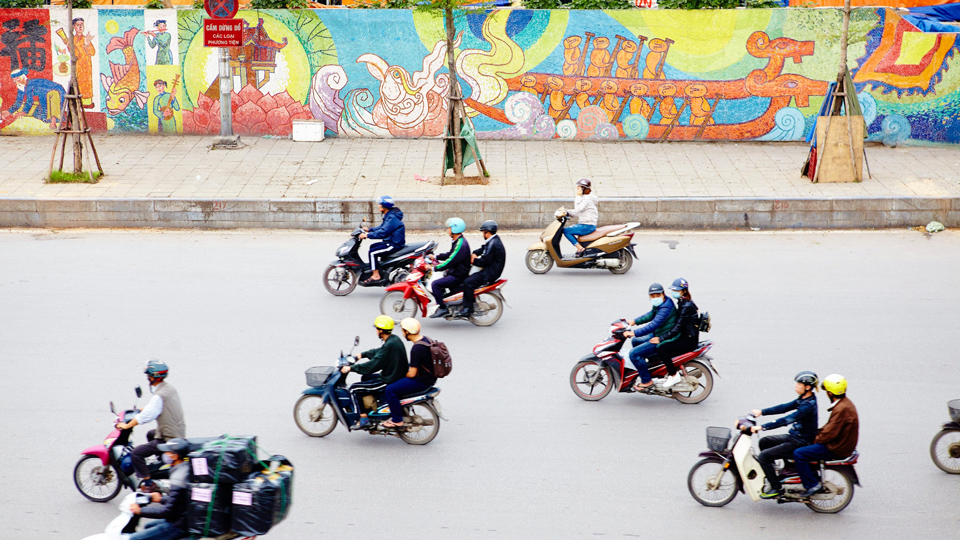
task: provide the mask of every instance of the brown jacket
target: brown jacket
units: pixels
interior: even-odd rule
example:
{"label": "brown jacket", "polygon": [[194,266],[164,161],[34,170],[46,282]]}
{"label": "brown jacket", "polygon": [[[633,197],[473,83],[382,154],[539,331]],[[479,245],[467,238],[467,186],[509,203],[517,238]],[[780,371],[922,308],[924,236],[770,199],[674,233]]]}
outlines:
{"label": "brown jacket", "polygon": [[843,396],[830,407],[831,414],[827,422],[819,431],[815,439],[815,443],[823,444],[832,452],[839,457],[846,457],[852,454],[857,447],[859,423],[857,409],[849,398]]}

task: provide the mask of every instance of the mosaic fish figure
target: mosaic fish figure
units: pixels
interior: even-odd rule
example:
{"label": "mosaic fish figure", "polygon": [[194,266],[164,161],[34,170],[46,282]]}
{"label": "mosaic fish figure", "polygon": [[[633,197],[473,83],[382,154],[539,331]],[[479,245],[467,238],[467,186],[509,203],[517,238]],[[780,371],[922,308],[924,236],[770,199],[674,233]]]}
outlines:
{"label": "mosaic fish figure", "polygon": [[121,114],[134,100],[142,110],[145,106],[149,96],[149,92],[139,91],[140,81],[140,69],[134,48],[134,40],[138,32],[137,28],[131,28],[121,37],[114,37],[108,43],[106,51],[108,54],[116,50],[121,50],[124,56],[125,64],[109,63],[111,75],[101,74],[101,82],[107,93],[106,102],[107,111],[112,115]]}

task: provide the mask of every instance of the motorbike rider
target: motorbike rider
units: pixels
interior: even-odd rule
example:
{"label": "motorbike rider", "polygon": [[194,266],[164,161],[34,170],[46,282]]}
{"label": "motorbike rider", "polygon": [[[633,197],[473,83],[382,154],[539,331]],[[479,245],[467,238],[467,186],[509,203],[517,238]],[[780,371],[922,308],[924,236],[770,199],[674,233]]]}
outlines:
{"label": "motorbike rider", "polygon": [[481,247],[473,251],[470,260],[473,265],[481,268],[481,270],[468,276],[463,282],[463,304],[460,316],[466,317],[472,314],[474,309],[475,289],[484,285],[495,282],[501,275],[505,265],[505,249],[498,235],[498,224],[492,220],[487,220],[482,223],[479,229],[483,235],[485,242]]}
{"label": "motorbike rider", "polygon": [[751,428],[752,433],[773,429],[792,424],[788,435],[773,435],[761,438],[759,442],[760,452],[756,459],[763,470],[770,486],[761,493],[759,497],[767,499],[779,497],[783,494],[782,485],[775,472],[773,464],[776,459],[791,459],[796,449],[812,444],[817,432],[818,413],[816,396],[814,394],[817,388],[818,378],[813,371],[802,371],[795,376],[795,390],[799,397],[793,401],[761,410],[756,409],[751,412],[757,418],[764,415],[775,415],[793,411],[793,413],[762,425],[756,425]]}
{"label": "motorbike rider", "polygon": [[592,182],[586,178],[580,178],[575,185],[576,193],[574,209],[566,211],[568,216],[578,218],[578,224],[563,228],[563,235],[575,246],[578,256],[584,249],[576,237],[592,233],[596,230],[599,216],[597,207],[598,199],[596,195],[592,194]]}
{"label": "motorbike rider", "polygon": [[437,311],[429,317],[436,318],[448,316],[450,312],[443,300],[446,289],[452,292],[462,290],[464,281],[468,277],[471,265],[470,258],[470,247],[463,234],[466,228],[465,222],[461,218],[455,217],[447,220],[446,225],[449,235],[452,239],[452,244],[449,252],[439,255],[436,258],[440,263],[435,266],[435,270],[445,270],[445,277],[432,281],[431,288],[438,305]]}
{"label": "motorbike rider", "polygon": [[170,490],[165,496],[158,492],[151,493],[151,504],[142,507],[135,503],[130,506],[131,512],[135,515],[156,520],[147,524],[144,529],[129,536],[129,540],[175,540],[188,537],[187,513],[190,490],[188,486],[189,474],[189,467],[184,459],[189,452],[189,442],[182,438],[174,438],[156,448],[163,453],[162,460],[172,466],[169,476],[170,482]]}
{"label": "motorbike rider", "polygon": [[628,355],[637,370],[639,382],[634,386],[635,391],[648,388],[653,385],[652,377],[647,367],[645,358],[654,353],[660,340],[659,336],[664,335],[667,331],[675,326],[677,316],[674,304],[670,298],[665,297],[662,285],[658,283],[652,283],[648,290],[649,297],[653,307],[650,311],[634,320],[634,325],[644,325],[624,332],[624,337],[632,337],[631,343],[633,347]]}
{"label": "motorbike rider", "polygon": [[812,445],[797,448],[793,453],[796,467],[804,487],[803,497],[809,497],[821,491],[822,487],[811,467],[810,462],[836,460],[850,456],[855,451],[858,440],[859,423],[857,410],[852,401],[846,396],[847,380],[840,374],[831,374],[825,378],[821,386],[826,392],[831,404],[828,408],[830,416],[827,422],[818,432]]}
{"label": "motorbike rider", "polygon": [[371,284],[382,280],[378,267],[379,257],[384,257],[403,248],[405,244],[405,228],[402,211],[396,207],[393,198],[389,196],[381,196],[377,199],[383,219],[381,225],[372,229],[364,227],[365,232],[360,234],[358,238],[382,239],[383,241],[372,244],[369,249],[369,259],[372,272],[371,277],[363,283]]}
{"label": "motorbike rider", "polygon": [[666,332],[654,339],[659,341],[656,345],[656,355],[664,362],[669,375],[662,386],[669,388],[680,382],[682,379],[672,361],[673,358],[697,349],[699,341],[699,324],[698,309],[692,300],[687,280],[678,277],[669,288],[669,296],[678,303],[677,308],[677,317],[673,326],[667,328]]}
{"label": "motorbike rider", "polygon": [[117,429],[127,429],[153,421],[157,421],[157,428],[147,432],[147,443],[134,448],[131,453],[132,464],[138,477],[142,480],[141,487],[144,491],[154,491],[158,489],[150,477],[150,470],[146,463],[146,457],[160,454],[158,446],[168,440],[185,437],[185,420],[178,392],[166,379],[169,373],[169,367],[161,360],[152,359],[147,362],[144,372],[148,379],[152,396],[140,412],[129,422],[116,424]]}
{"label": "motorbike rider", "polygon": [[343,366],[340,371],[345,374],[353,371],[362,375],[361,382],[353,384],[349,389],[356,409],[360,414],[360,418],[354,428],[361,428],[369,423],[365,409],[360,406],[361,400],[360,396],[367,395],[373,395],[385,389],[389,385],[404,377],[408,369],[408,363],[406,350],[400,338],[392,333],[395,325],[394,321],[390,316],[380,315],[375,318],[374,324],[378,337],[384,342],[381,347],[364,352],[359,355],[358,360],[368,360],[365,362],[357,363],[352,366]]}
{"label": "motorbike rider", "polygon": [[407,317],[400,322],[400,326],[406,340],[413,343],[410,352],[409,368],[405,376],[389,385],[385,388],[385,398],[390,408],[391,419],[380,424],[386,428],[404,427],[401,397],[426,390],[433,386],[437,379],[432,372],[433,361],[429,345],[431,341],[425,336],[421,335],[421,325],[415,318]]}

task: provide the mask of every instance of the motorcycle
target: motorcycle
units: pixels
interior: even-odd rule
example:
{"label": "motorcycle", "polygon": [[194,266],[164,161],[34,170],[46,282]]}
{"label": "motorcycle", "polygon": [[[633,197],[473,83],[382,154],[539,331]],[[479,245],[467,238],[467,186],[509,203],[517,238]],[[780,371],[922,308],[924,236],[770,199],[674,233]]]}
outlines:
{"label": "motorcycle", "polygon": [[[627,340],[623,333],[629,329],[629,324],[624,318],[611,323],[610,336],[593,347],[593,352],[580,358],[571,371],[569,382],[574,393],[583,400],[598,401],[607,396],[614,389],[622,393],[633,393],[638,371],[628,366],[625,359],[619,352]],[[700,403],[711,394],[713,386],[713,373],[719,375],[707,353],[713,345],[712,341],[707,340],[699,342],[697,349],[689,353],[670,359],[683,377],[682,381],[669,388],[663,386],[663,379],[667,374],[666,365],[660,363],[648,366],[655,384],[639,392],[641,393],[671,398],[686,404]]]}
{"label": "motorcycle", "polygon": [[[111,400],[110,405],[110,412],[116,415],[112,430],[103,443],[84,449],[74,469],[74,483],[82,495],[93,502],[106,502],[115,498],[123,486],[136,492],[141,482],[134,473],[131,453],[134,447],[130,440],[134,428],[117,429],[115,424],[129,422],[141,411],[136,408],[136,401],[132,408],[118,413]],[[170,489],[167,481],[169,473],[169,466],[164,464],[154,455],[147,459],[151,479],[156,480],[162,492],[166,492]],[[187,439],[191,446],[191,452],[215,437]],[[135,392],[138,399],[142,397],[142,389],[137,385]]]}
{"label": "motorcycle", "polygon": [[592,233],[577,237],[584,250],[580,255],[562,256],[560,245],[563,234],[563,227],[570,219],[565,209],[561,208],[555,213],[556,219],[540,234],[540,240],[528,247],[525,262],[528,269],[535,274],[545,274],[555,265],[562,268],[591,268],[606,269],[615,274],[624,274],[629,271],[637,255],[631,242],[633,235],[632,231],[641,225],[636,222],[600,227]]}
{"label": "motorcycle", "polygon": [[[359,412],[355,410],[352,396],[346,383],[347,375],[342,373],[340,368],[356,363],[351,353],[345,355],[341,352],[337,366],[319,366],[306,369],[307,388],[294,406],[294,419],[301,432],[313,437],[323,437],[330,434],[340,421],[350,431],[361,430],[373,435],[395,436],[411,445],[426,445],[438,435],[442,410],[437,398],[441,389],[434,387],[402,398],[404,427],[386,428],[380,425],[391,417],[388,405],[374,403],[368,415],[369,424],[362,427],[352,427],[360,420]],[[359,336],[354,339],[354,348],[359,344]]]}
{"label": "motorcycle", "polygon": [[948,409],[951,421],[943,425],[941,430],[933,439],[930,446],[930,454],[936,466],[945,472],[953,474],[960,474],[960,399],[948,401]]}
{"label": "motorcycle", "polygon": [[[689,493],[703,506],[720,507],[731,502],[739,492],[746,493],[754,501],[760,500],[760,495],[764,487],[765,475],[754,454],[750,429],[757,424],[754,416],[748,415],[738,419],[739,436],[731,449],[729,445],[733,430],[723,427],[707,427],[708,451],[698,454],[703,458],[692,467],[687,480]],[[855,450],[852,455],[842,459],[830,461],[819,461],[818,475],[824,490],[807,498],[803,497],[804,488],[791,460],[784,460],[784,466],[777,471],[785,492],[776,499],[779,504],[790,503],[803,503],[817,513],[838,513],[849,505],[854,495],[854,486],[861,486],[855,468],[859,454]]]}
{"label": "motorcycle", "polygon": [[[427,292],[427,283],[432,272],[423,257],[417,259],[413,265],[410,273],[403,282],[388,286],[380,303],[380,310],[383,315],[388,315],[398,321],[408,317],[416,317],[418,310],[422,317],[427,315],[427,307],[431,301],[431,294]],[[458,314],[463,298],[462,292],[454,293],[444,297],[444,302],[450,309],[450,313],[445,320],[466,319],[478,326],[490,326],[496,323],[503,313],[503,307],[506,302],[502,292],[507,280],[499,279],[494,283],[475,289],[475,299],[474,312],[466,318]]]}
{"label": "motorcycle", "polygon": [[362,241],[358,236],[365,231],[359,226],[350,234],[350,239],[341,245],[336,252],[338,259],[327,266],[323,274],[324,286],[329,293],[339,297],[350,294],[358,286],[380,286],[403,281],[409,272],[410,264],[419,257],[432,253],[438,244],[434,241],[407,244],[404,248],[381,258],[380,266],[381,281],[366,285],[362,283],[373,275],[370,265],[364,261],[359,251]]}

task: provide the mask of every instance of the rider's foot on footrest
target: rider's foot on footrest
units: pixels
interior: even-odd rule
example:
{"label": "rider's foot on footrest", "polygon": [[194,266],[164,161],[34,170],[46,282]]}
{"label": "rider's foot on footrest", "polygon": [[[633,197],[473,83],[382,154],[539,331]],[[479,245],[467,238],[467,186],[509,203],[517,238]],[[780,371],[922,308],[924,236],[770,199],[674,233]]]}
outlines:
{"label": "rider's foot on footrest", "polygon": [[450,314],[449,310],[445,307],[441,307],[443,308],[438,308],[431,316],[430,314],[430,318],[439,318],[444,317]]}
{"label": "rider's foot on footrest", "polygon": [[760,494],[760,498],[765,499],[773,499],[779,497],[783,495],[783,489],[777,489],[767,488]]}
{"label": "rider's foot on footrest", "polygon": [[817,483],[815,486],[802,492],[800,496],[803,498],[808,498],[818,493],[824,489],[821,483]]}

